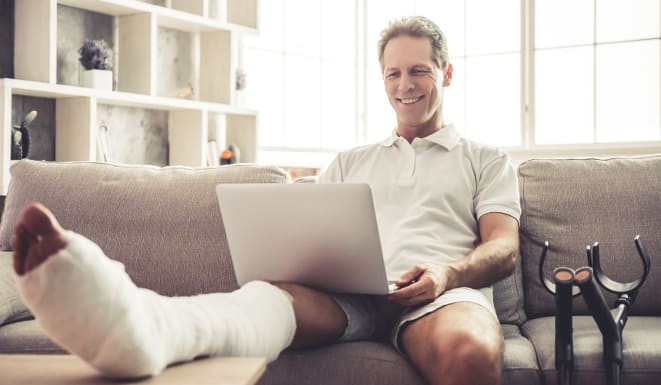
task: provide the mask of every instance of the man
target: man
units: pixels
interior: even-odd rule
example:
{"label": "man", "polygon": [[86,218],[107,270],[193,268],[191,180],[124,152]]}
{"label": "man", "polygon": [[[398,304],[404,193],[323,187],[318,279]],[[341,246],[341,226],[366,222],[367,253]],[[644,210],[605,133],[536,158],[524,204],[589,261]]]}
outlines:
{"label": "man", "polygon": [[294,283],[273,285],[262,282],[250,283],[233,293],[216,293],[187,298],[167,298],[134,286],[119,264],[109,260],[95,244],[79,235],[64,231],[46,208],[37,204],[26,207],[14,235],[15,267],[22,296],[43,327],[53,339],[109,376],[128,377],[156,374],[169,364],[189,360],[202,355],[258,355],[274,360],[283,349],[318,345],[335,341],[390,336],[394,345],[408,357],[430,384],[497,384],[501,376],[503,340],[487,286],[512,273],[517,255],[519,207],[515,174],[504,153],[459,138],[452,125],[444,123],[442,115],[443,88],[451,85],[452,71],[443,34],[433,22],[419,16],[398,21],[385,30],[378,48],[386,91],[397,116],[397,128],[385,142],[341,153],[321,178],[321,182],[362,181],[372,186],[388,273],[400,288],[389,296],[330,295]]}
{"label": "man", "polygon": [[[294,305],[299,325],[294,343],[301,346],[337,340],[365,339],[387,332],[396,347],[406,354],[430,384],[497,384],[500,378],[503,344],[489,289],[475,290],[489,285],[513,272],[518,251],[518,218],[520,214],[516,176],[507,158],[502,152],[461,139],[451,124],[445,125],[442,114],[443,89],[451,84],[453,67],[449,62],[446,42],[440,28],[424,17],[411,17],[391,24],[383,33],[378,46],[379,56],[386,92],[397,117],[397,129],[384,142],[362,147],[340,154],[320,178],[321,182],[367,182],[372,187],[388,276],[402,287],[384,301],[376,297],[332,296],[289,285],[284,288],[295,296]],[[299,297],[316,297],[316,301],[297,303]],[[482,243],[475,249],[478,239]]]}

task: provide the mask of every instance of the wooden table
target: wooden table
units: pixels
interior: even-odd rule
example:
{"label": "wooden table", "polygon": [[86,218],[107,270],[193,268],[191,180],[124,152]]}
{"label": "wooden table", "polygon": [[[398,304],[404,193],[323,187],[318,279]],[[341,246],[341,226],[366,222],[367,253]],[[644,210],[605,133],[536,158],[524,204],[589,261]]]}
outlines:
{"label": "wooden table", "polygon": [[78,357],[70,355],[28,355],[0,354],[0,385],[119,385],[123,384],[152,385],[252,385],[256,383],[263,373],[266,367],[266,361],[262,358],[218,357],[198,360],[191,362],[170,367],[159,375],[141,380],[118,381],[105,378]]}

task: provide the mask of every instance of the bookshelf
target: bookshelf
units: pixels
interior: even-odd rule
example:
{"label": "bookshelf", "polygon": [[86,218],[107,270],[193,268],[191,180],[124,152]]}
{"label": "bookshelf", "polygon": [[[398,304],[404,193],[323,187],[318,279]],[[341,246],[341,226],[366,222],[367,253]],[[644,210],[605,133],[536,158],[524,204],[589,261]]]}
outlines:
{"label": "bookshelf", "polygon": [[[98,159],[96,137],[98,128],[97,109],[99,105],[121,106],[168,111],[169,164],[200,166],[206,165],[207,141],[212,140],[238,144],[244,162],[256,162],[257,112],[237,106],[233,90],[238,59],[238,45],[239,33],[257,33],[258,0],[223,0],[225,21],[209,17],[210,0],[170,1],[170,8],[132,0],[22,0],[15,3],[15,26],[14,79],[0,79],[0,179],[2,194],[6,194],[9,182],[10,150],[9,142],[12,124],[12,95],[22,95],[55,99],[55,161],[86,161]],[[114,43],[118,46],[116,84],[113,92],[57,83],[57,10],[58,4],[109,15],[116,18],[119,39]],[[195,92],[192,99],[179,99],[158,94],[156,87],[157,70],[155,66],[159,26],[191,33],[199,43],[195,59],[197,75],[192,83]],[[214,132],[209,132],[209,121],[223,119],[225,138],[216,138]]]}

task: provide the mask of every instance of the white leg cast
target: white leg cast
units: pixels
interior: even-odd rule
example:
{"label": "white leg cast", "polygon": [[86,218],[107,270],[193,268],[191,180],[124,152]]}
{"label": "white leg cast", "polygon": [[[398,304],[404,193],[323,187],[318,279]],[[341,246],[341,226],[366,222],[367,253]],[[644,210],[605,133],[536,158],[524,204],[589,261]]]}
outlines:
{"label": "white leg cast", "polygon": [[68,232],[68,246],[25,275],[15,277],[22,297],[44,330],[54,341],[86,361],[107,376],[125,378],[155,375],[171,363],[187,361],[199,356],[211,355],[260,356],[273,360],[292,342],[296,327],[294,314],[290,296],[274,286],[263,282],[253,282],[232,293],[205,294],[193,297],[163,297],[152,291],[136,287],[125,272],[122,263],[108,259],[97,245],[80,235]]}

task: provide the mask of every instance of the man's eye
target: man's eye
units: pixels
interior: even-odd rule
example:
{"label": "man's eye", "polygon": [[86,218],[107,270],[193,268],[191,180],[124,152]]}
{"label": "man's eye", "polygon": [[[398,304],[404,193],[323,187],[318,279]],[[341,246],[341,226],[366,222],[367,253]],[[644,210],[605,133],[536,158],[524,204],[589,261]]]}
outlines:
{"label": "man's eye", "polygon": [[395,78],[398,76],[398,73],[394,72],[393,73],[389,73],[385,76],[390,79]]}
{"label": "man's eye", "polygon": [[417,69],[413,71],[413,74],[419,75],[421,74],[425,74],[429,72],[429,71],[421,69]]}

